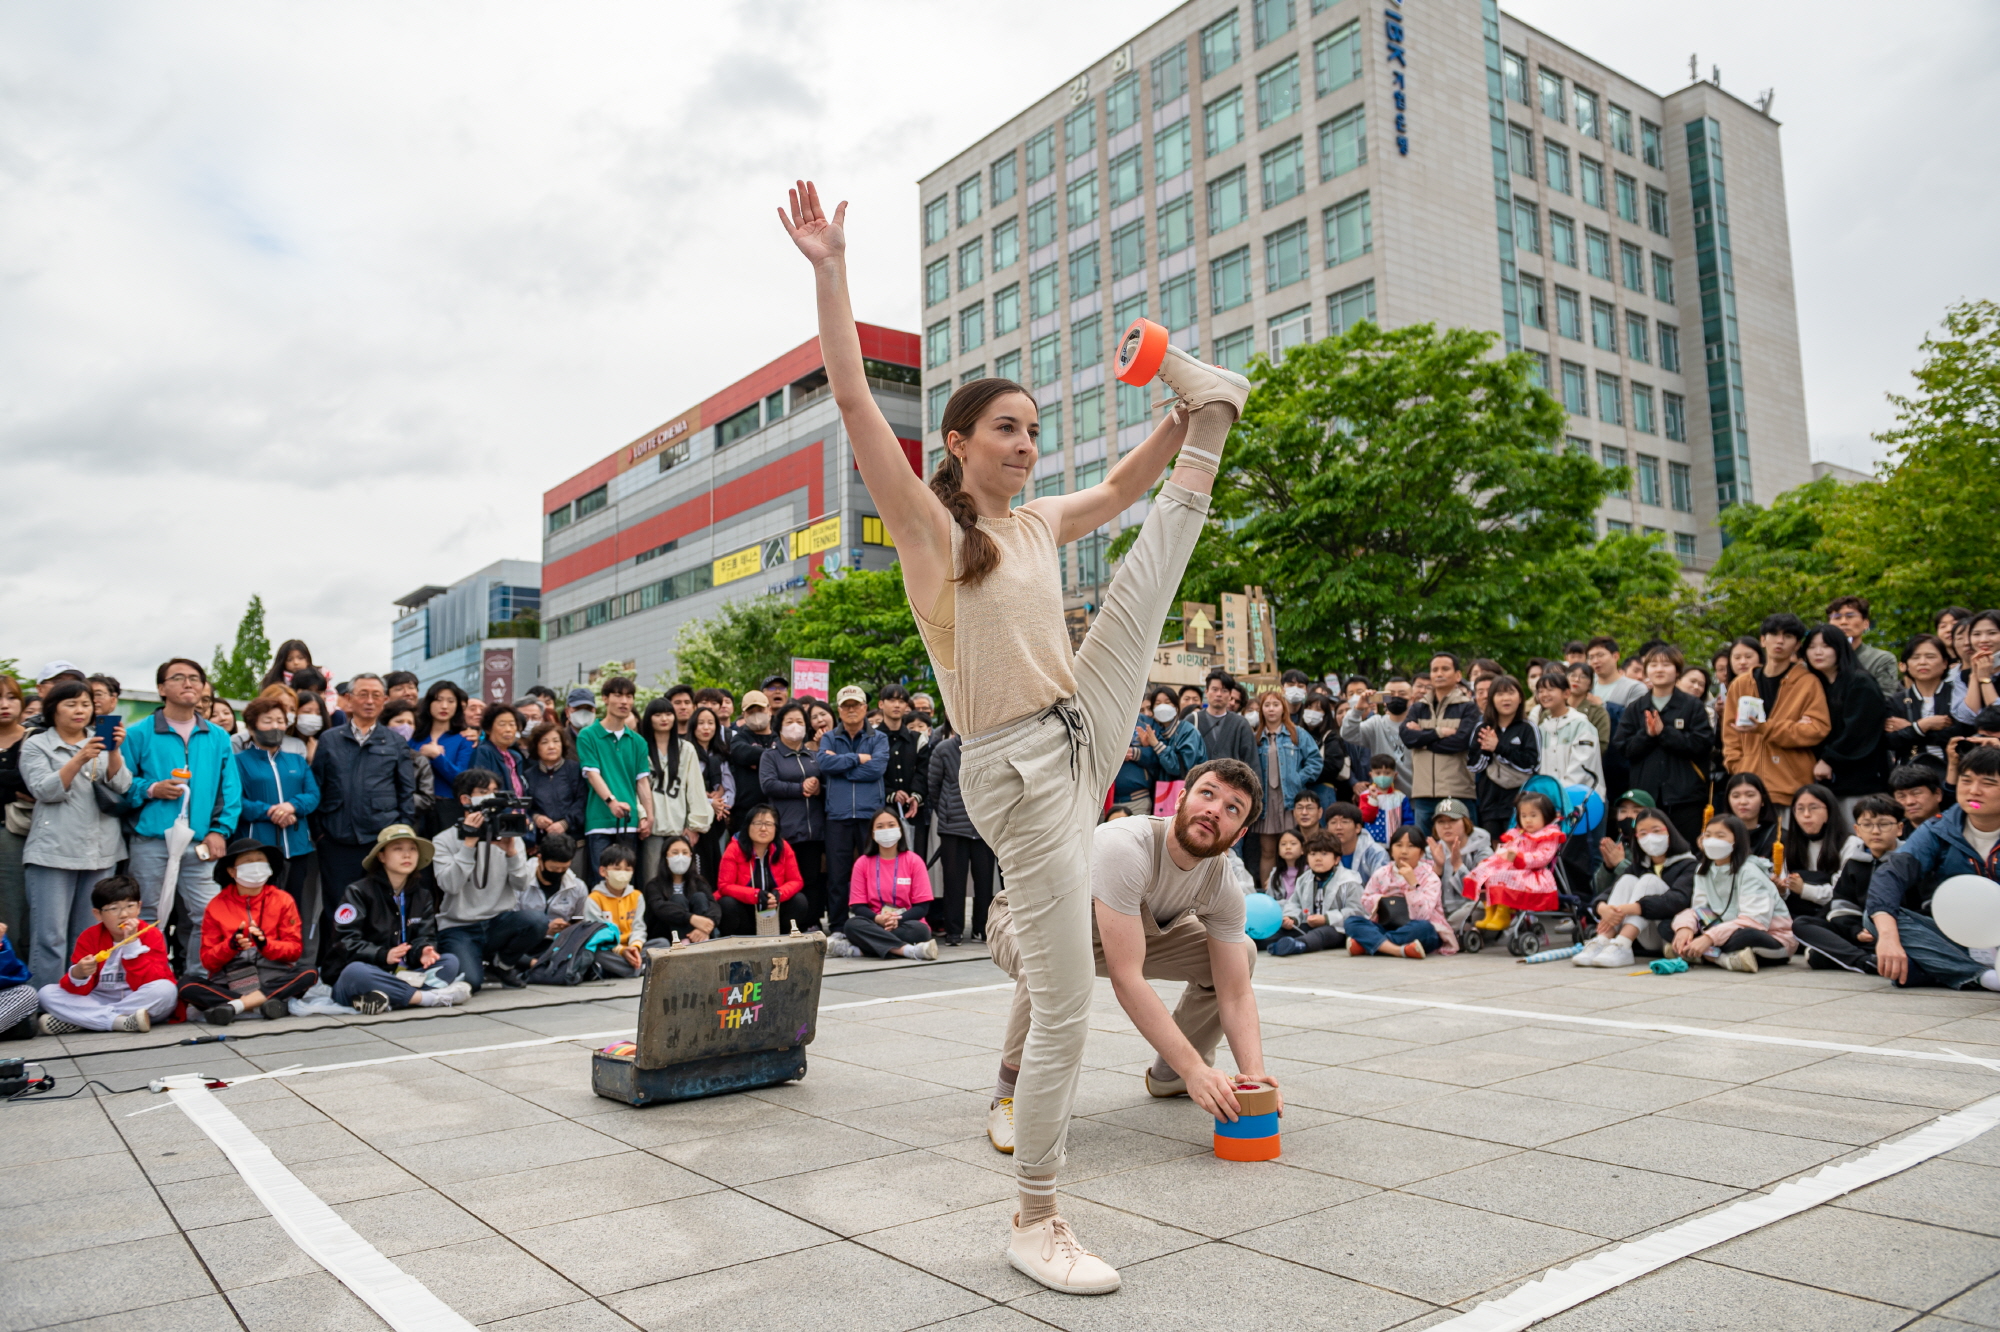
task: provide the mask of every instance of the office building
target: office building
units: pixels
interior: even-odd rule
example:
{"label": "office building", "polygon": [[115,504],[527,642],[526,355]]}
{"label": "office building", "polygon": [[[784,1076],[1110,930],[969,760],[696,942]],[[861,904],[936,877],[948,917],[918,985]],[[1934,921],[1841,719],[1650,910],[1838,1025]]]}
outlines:
{"label": "office building", "polygon": [[391,669],[417,673],[422,690],[439,680],[455,681],[471,695],[496,702],[515,700],[540,679],[540,566],[532,561],[500,560],[447,587],[427,584],[397,600],[398,614],[392,626]]}
{"label": "office building", "polygon": [[[887,567],[895,556],[852,458],[814,337],[548,490],[543,503],[544,675],[550,684],[587,682],[608,662],[648,683],[672,666],[678,630],[688,620],[712,615],[727,601],[775,593],[797,595],[813,572]],[[871,390],[915,466],[921,459],[917,336],[862,323],[858,326]]]}
{"label": "office building", "polygon": [[[1596,529],[1652,532],[1692,570],[1718,555],[1717,508],[1738,499],[1762,502],[1811,479],[1778,122],[1705,79],[1664,96],[1484,3],[1407,11],[1397,0],[1193,0],[1137,34],[921,181],[926,452],[935,457],[937,419],[953,386],[986,373],[1021,379],[1041,402],[1044,452],[1032,490],[1049,495],[1092,483],[1149,429],[1146,394],[1108,378],[1111,341],[1141,314],[1169,328],[1176,343],[1231,368],[1372,318],[1387,328],[1419,323],[1492,330],[1503,348],[1533,352],[1547,387],[1569,408],[1568,445],[1630,470],[1630,485],[1601,506]],[[1100,536],[1078,545],[1066,572],[1075,591],[1101,576]]]}

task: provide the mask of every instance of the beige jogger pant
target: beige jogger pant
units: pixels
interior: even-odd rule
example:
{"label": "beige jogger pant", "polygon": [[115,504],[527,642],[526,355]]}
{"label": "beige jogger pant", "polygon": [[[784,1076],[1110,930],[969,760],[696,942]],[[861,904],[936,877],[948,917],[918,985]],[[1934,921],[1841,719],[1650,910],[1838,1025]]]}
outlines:
{"label": "beige jogger pant", "polygon": [[1062,1162],[1080,1067],[1094,977],[1091,938],[1090,848],[1105,798],[1123,758],[1164,620],[1209,509],[1209,499],[1168,482],[1116,575],[1073,665],[1078,692],[1041,715],[965,742],[959,781],[966,811],[1002,868],[1017,957],[1016,975],[1027,988],[1031,1023],[1021,1051],[1014,1109],[1017,1171],[1044,1177]]}

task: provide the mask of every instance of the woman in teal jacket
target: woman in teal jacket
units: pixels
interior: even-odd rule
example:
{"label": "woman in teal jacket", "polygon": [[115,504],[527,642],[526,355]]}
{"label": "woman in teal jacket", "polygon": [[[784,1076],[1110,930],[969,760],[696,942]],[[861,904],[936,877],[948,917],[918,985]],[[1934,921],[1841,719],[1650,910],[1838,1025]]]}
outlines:
{"label": "woman in teal jacket", "polygon": [[1247,837],[1242,844],[1246,866],[1258,882],[1262,867],[1276,865],[1278,836],[1294,827],[1291,812],[1292,802],[1302,790],[1319,776],[1323,762],[1319,744],[1291,719],[1289,703],[1281,693],[1269,689],[1258,696],[1256,710],[1257,771],[1265,787],[1262,813],[1256,826],[1255,853],[1257,864],[1250,864],[1253,843]]}
{"label": "woman in teal jacket", "polygon": [[1206,746],[1193,719],[1180,717],[1175,690],[1165,685],[1152,690],[1135,727],[1126,758],[1114,780],[1113,801],[1138,815],[1152,812],[1156,784],[1183,779],[1189,770],[1208,759]]}
{"label": "woman in teal jacket", "polygon": [[285,860],[276,883],[292,895],[299,909],[305,947],[302,965],[315,966],[319,951],[320,891],[317,859],[306,821],[320,804],[320,790],[305,756],[282,749],[286,736],[285,704],[278,698],[262,698],[251,702],[242,716],[251,741],[235,754],[242,794],[240,836],[250,837],[281,852]]}

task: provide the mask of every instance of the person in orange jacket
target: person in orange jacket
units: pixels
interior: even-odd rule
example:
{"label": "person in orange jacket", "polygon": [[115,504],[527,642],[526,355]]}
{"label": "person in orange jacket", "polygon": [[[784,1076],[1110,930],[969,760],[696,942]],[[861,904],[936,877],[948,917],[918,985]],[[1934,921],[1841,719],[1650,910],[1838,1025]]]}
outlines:
{"label": "person in orange jacket", "polygon": [[1753,773],[1763,780],[1774,802],[1789,809],[1797,789],[1814,781],[1815,748],[1831,733],[1831,720],[1824,687],[1818,675],[1796,655],[1808,629],[1794,614],[1776,613],[1763,620],[1759,638],[1765,654],[1764,664],[1733,679],[1726,695],[1721,723],[1725,763],[1728,773]]}
{"label": "person in orange jacket", "polygon": [[315,968],[299,965],[303,949],[301,919],[294,899],[279,884],[283,860],[277,850],[248,837],[232,842],[215,864],[214,874],[221,889],[205,911],[202,927],[201,960],[209,976],[182,982],[180,997],[208,1023],[225,1026],[249,1009],[258,1008],[268,1020],[288,1015],[288,999],[301,996],[320,980]]}

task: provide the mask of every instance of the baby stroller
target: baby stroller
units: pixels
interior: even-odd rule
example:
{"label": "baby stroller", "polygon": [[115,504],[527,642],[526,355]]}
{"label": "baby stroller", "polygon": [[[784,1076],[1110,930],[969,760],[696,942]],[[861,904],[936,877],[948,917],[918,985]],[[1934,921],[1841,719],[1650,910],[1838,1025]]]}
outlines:
{"label": "baby stroller", "polygon": [[1572,885],[1588,882],[1588,836],[1601,824],[1605,809],[1602,794],[1582,786],[1564,787],[1551,777],[1539,773],[1526,781],[1519,794],[1534,792],[1546,796],[1556,808],[1565,839],[1562,851],[1549,865],[1558,896],[1558,907],[1548,910],[1516,909],[1505,930],[1481,930],[1476,924],[1484,909],[1482,896],[1469,898],[1451,922],[1464,952],[1477,954],[1490,942],[1503,942],[1511,955],[1522,957],[1553,947],[1565,947],[1580,941],[1591,926],[1585,918],[1585,900]]}

